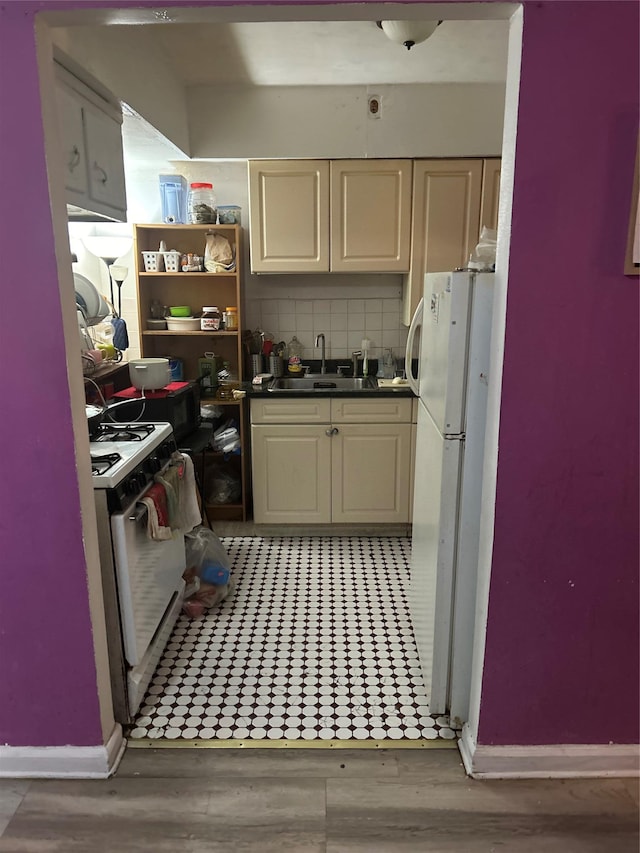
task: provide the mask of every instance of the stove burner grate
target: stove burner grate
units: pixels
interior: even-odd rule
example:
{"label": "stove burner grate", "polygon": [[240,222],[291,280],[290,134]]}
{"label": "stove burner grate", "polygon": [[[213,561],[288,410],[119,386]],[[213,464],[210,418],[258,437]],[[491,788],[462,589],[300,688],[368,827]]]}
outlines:
{"label": "stove burner grate", "polygon": [[91,455],[92,475],[97,476],[104,474],[119,462],[122,458],[119,453],[112,453],[99,456]]}
{"label": "stove burner grate", "polygon": [[100,431],[93,441],[98,442],[113,442],[142,441],[148,437],[155,429],[154,424],[102,424],[100,427]]}

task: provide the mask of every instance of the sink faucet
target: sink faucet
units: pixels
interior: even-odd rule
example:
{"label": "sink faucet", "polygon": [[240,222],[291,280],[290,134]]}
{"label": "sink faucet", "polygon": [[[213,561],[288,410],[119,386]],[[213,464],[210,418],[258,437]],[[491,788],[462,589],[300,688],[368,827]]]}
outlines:
{"label": "sink faucet", "polygon": [[362,350],[356,350],[351,353],[352,359],[353,371],[353,375],[355,378],[358,374],[358,357],[363,355]]}
{"label": "sink faucet", "polygon": [[320,339],[322,344],[321,349],[321,374],[326,374],[325,351],[325,334],[321,333],[316,335],[315,342],[316,349],[319,345]]}

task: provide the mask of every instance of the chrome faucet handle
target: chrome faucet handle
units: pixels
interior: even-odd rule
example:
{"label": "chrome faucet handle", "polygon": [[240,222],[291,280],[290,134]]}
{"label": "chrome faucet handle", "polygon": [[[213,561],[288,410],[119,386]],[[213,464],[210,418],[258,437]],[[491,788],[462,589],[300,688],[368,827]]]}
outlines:
{"label": "chrome faucet handle", "polygon": [[337,372],[339,376],[345,375],[343,373],[344,370],[350,370],[352,366],[353,365],[337,365]]}

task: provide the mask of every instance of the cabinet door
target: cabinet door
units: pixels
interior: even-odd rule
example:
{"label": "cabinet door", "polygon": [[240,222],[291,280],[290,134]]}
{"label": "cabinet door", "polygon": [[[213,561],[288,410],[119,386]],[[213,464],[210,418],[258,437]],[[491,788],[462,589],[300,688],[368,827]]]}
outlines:
{"label": "cabinet door", "polygon": [[122,212],[126,211],[126,195],[121,127],[119,122],[90,103],[86,103],[83,107],[85,138],[88,162],[89,196],[96,201]]}
{"label": "cabinet door", "polygon": [[483,163],[480,159],[462,160],[420,160],[414,162],[412,234],[412,252],[410,272],[405,280],[403,318],[404,324],[409,325],[423,291],[424,276],[426,272],[446,272],[467,264],[470,253],[478,242]]}
{"label": "cabinet door", "polygon": [[411,231],[411,190],[412,160],[345,160],[331,162],[331,272],[402,272],[409,269]]}
{"label": "cabinet door", "polygon": [[325,161],[286,160],[282,161],[249,161],[250,250],[252,272],[329,272],[329,162]]}
{"label": "cabinet door", "polygon": [[501,166],[501,158],[484,159],[483,170],[482,192],[480,221],[480,229],[484,226],[491,229],[497,230],[498,225],[499,197]]}
{"label": "cabinet door", "polygon": [[337,523],[407,523],[409,518],[411,436],[411,424],[351,424],[341,425],[331,441],[332,453],[332,522]]}
{"label": "cabinet door", "polygon": [[331,495],[330,491],[331,459],[331,439],[326,433],[328,426],[316,426],[279,425],[275,426],[252,426],[252,467],[254,519],[256,523],[327,523],[331,521]]}
{"label": "cabinet door", "polygon": [[58,82],[56,86],[56,97],[58,109],[59,123],[63,152],[63,163],[65,178],[65,186],[71,196],[69,200],[73,201],[72,194],[86,195],[88,190],[86,156],[83,129],[83,118],[82,105],[75,94]]}

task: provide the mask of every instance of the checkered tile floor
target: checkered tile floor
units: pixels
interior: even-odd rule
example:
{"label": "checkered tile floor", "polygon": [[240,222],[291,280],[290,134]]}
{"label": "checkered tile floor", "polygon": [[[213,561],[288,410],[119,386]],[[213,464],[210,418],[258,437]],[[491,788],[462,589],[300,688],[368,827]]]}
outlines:
{"label": "checkered tile floor", "polygon": [[358,537],[231,537],[221,540],[233,562],[234,594],[199,620],[179,619],[129,736],[133,738],[338,740],[455,738],[447,718],[430,715],[409,617],[405,590],[409,572],[410,538]]}

